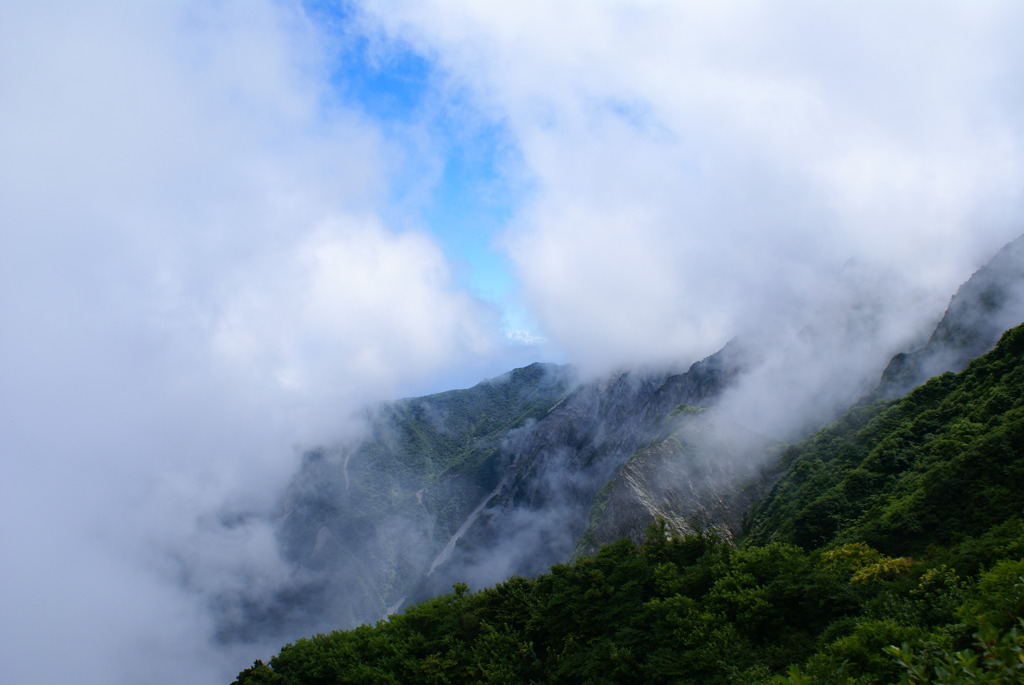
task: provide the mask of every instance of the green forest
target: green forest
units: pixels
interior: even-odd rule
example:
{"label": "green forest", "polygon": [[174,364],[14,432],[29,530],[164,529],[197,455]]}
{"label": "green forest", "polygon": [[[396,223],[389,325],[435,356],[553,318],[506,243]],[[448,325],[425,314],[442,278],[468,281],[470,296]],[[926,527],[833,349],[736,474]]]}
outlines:
{"label": "green forest", "polygon": [[534,578],[514,577],[492,588],[473,593],[464,585],[374,625],[301,639],[239,674],[236,684],[420,683],[1024,683],[1024,325],[1005,333],[996,349],[971,363],[963,372],[936,377],[899,400],[865,401],[823,430],[780,451],[771,470],[782,474],[747,514],[745,533],[733,543],[706,532],[672,537],[663,523],[652,525],[642,545],[623,540]]}

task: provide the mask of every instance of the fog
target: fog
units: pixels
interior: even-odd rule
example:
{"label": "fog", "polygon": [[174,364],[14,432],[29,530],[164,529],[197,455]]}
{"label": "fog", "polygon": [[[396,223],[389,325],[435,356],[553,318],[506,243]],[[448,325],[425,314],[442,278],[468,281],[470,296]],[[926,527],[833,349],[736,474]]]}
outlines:
{"label": "fog", "polygon": [[[1018,35],[1024,8],[1015,2],[758,3],[562,2],[477,3],[457,1],[346,3],[338,24],[323,21],[322,3],[169,1],[156,3],[9,2],[0,7],[0,460],[0,649],[6,682],[228,683],[238,670],[278,649],[281,641],[227,645],[215,642],[217,599],[237,592],[269,596],[297,580],[274,540],[272,517],[306,447],[337,444],[359,433],[358,409],[381,400],[464,386],[537,358],[574,361],[591,377],[627,366],[688,365],[740,335],[764,335],[776,351],[727,403],[750,422],[796,430],[818,418],[788,411],[813,399],[824,416],[858,392],[862,377],[927,332],[957,285],[1021,229],[1024,206],[1024,47]],[[521,300],[538,327],[515,345],[503,331],[508,313],[458,281],[459,262],[421,217],[447,150],[430,139],[441,120],[499,130],[498,175],[517,190],[493,249],[510,257]],[[339,44],[368,39],[382,55],[414,53],[431,64],[430,101],[396,129],[338,91]],[[774,394],[795,367],[808,377],[787,396]]]}

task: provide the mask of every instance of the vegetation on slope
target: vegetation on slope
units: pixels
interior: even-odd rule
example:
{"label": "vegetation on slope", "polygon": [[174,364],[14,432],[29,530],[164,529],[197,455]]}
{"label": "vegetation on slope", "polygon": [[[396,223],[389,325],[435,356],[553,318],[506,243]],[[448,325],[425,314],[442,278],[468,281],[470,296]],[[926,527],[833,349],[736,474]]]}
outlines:
{"label": "vegetation on slope", "polygon": [[901,401],[860,407],[847,414],[842,420],[785,452],[789,470],[752,514],[749,542],[788,541],[809,549],[832,543],[863,541],[891,554],[918,554],[931,545],[950,545],[981,534],[1011,516],[1024,512],[1024,389],[1024,331],[1019,328],[1008,332],[994,351],[970,364],[960,375],[943,374],[915,390]]}
{"label": "vegetation on slope", "polygon": [[902,400],[859,406],[832,426],[783,452],[785,471],[767,497],[750,512],[748,535],[735,545],[708,533],[675,537],[654,526],[641,546],[624,540],[534,579],[515,577],[491,589],[471,594],[464,585],[379,624],[302,639],[240,674],[237,683],[343,683],[576,682],[725,683],[1024,682],[1024,326],[1006,333],[997,348],[959,374],[937,377]]}

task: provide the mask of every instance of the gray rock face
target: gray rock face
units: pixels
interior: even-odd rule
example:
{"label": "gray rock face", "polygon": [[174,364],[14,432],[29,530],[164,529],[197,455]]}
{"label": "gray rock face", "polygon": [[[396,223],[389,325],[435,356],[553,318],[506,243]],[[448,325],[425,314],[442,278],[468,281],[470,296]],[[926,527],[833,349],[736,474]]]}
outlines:
{"label": "gray rock face", "polygon": [[663,432],[666,418],[679,403],[711,403],[743,369],[743,353],[733,343],[681,374],[656,374],[624,373],[580,386],[538,421],[508,434],[500,449],[507,469],[500,485],[444,565],[426,581],[414,598],[424,598],[448,589],[453,582],[463,581],[479,587],[492,584],[512,575],[534,575],[570,558],[588,527],[595,496],[635,453]]}
{"label": "gray rock face", "polygon": [[725,539],[735,538],[741,531],[744,514],[756,491],[755,460],[745,453],[746,446],[760,442],[746,437],[734,441],[736,428],[725,432],[717,423],[715,411],[682,405],[666,419],[667,433],[633,455],[606,486],[598,494],[590,514],[588,527],[577,547],[578,552],[588,554],[625,536],[639,543],[646,536],[648,525],[660,519],[665,522],[667,531],[677,535],[712,530]]}
{"label": "gray rock face", "polygon": [[994,348],[1002,333],[1024,321],[1024,235],[1000,249],[993,258],[958,289],[945,313],[927,343],[919,349],[895,357],[883,374],[878,395],[887,398],[900,397],[932,377],[947,372],[960,372],[972,360]]}

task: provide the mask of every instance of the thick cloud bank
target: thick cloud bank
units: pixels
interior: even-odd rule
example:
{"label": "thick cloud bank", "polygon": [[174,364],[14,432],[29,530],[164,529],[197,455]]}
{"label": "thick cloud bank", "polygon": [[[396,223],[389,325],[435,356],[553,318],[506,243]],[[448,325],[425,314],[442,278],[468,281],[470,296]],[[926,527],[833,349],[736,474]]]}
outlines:
{"label": "thick cloud bank", "polygon": [[506,240],[545,332],[577,361],[603,365],[635,361],[638,355],[665,359],[710,353],[750,320],[813,299],[822,278],[833,279],[850,257],[901,274],[903,287],[949,292],[1020,229],[1024,150],[1020,111],[1023,51],[1016,29],[1024,18],[1017,2],[939,3],[917,1],[853,3],[777,2],[524,2],[495,4],[456,0],[394,1],[366,4],[381,29],[418,47],[448,69],[451,89],[471,93],[481,109],[504,122],[519,147],[533,191]]}

